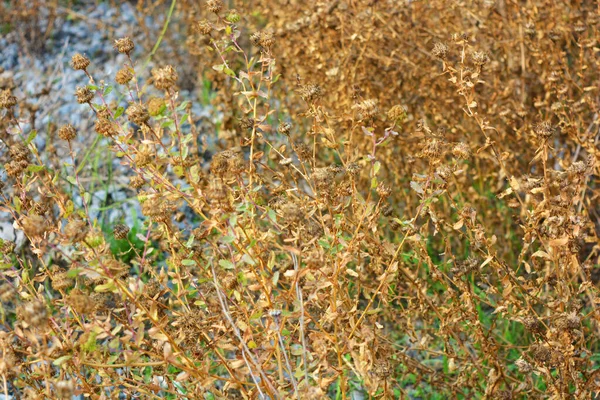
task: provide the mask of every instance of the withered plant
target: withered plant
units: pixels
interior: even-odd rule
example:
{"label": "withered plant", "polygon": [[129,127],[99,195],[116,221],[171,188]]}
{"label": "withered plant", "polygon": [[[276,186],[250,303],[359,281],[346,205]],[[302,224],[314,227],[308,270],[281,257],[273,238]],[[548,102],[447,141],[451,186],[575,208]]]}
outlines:
{"label": "withered plant", "polygon": [[[600,394],[599,233],[600,228],[599,9],[592,1],[406,1],[326,0],[188,1],[154,2],[147,12],[168,11],[161,39],[174,19],[183,27],[189,61],[184,65],[155,58],[153,67],[133,54],[138,43],[126,36],[105,45],[127,60],[111,81],[97,77],[99,66],[86,54],[71,54],[72,78],[81,84],[73,95],[93,128],[83,132],[71,124],[26,130],[25,92],[7,83],[0,92],[2,155],[2,209],[26,238],[24,244],[2,241],[0,359],[3,392],[26,398],[108,398],[269,399],[380,398],[591,399]],[[141,215],[123,206],[123,220],[107,224],[94,207],[90,186],[98,177],[83,166],[82,139],[93,135],[107,150]],[[183,98],[181,88],[194,74],[206,96]],[[43,133],[54,143],[40,151],[33,139]],[[202,100],[211,118],[195,115],[193,103]],[[106,100],[115,91],[119,101]]]}

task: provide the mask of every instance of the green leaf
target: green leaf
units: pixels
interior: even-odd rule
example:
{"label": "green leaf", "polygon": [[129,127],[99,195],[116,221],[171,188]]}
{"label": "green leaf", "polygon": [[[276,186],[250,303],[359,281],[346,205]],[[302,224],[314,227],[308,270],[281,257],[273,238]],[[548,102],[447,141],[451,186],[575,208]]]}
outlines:
{"label": "green leaf", "polygon": [[197,265],[196,261],[189,259],[185,259],[180,263],[185,266],[195,266]]}
{"label": "green leaf", "polygon": [[377,175],[380,169],[381,165],[382,164],[378,161],[376,161],[373,167],[374,175],[375,176]]}
{"label": "green leaf", "polygon": [[228,236],[225,236],[221,237],[221,242],[226,243],[233,243],[235,241],[235,237],[227,235]]}
{"label": "green leaf", "polygon": [[72,355],[67,355],[58,358],[54,360],[52,364],[58,366],[60,366],[72,358]]}
{"label": "green leaf", "polygon": [[113,88],[112,86],[109,86],[105,88],[104,93],[103,95],[106,96],[112,92]]}
{"label": "green leaf", "polygon": [[270,208],[269,207],[267,213],[269,218],[273,223],[277,223],[277,217],[275,211]]}
{"label": "green leaf", "polygon": [[124,107],[121,106],[117,108],[115,113],[114,116],[115,119],[119,117],[123,114],[124,110]]}
{"label": "green leaf", "polygon": [[72,269],[67,272],[67,277],[69,278],[73,278],[77,277],[82,270],[83,269],[74,268],[76,269]]}
{"label": "green leaf", "polygon": [[108,292],[113,290],[117,288],[116,287],[113,280],[109,280],[107,283],[100,285],[96,286],[94,289],[94,291],[99,292]]}
{"label": "green leaf", "polygon": [[35,138],[37,135],[37,130],[32,130],[29,134],[25,143],[27,145],[31,143]]}
{"label": "green leaf", "polygon": [[224,268],[227,269],[232,269],[234,268],[234,264],[231,261],[223,259],[221,260],[219,260],[219,265]]}
{"label": "green leaf", "polygon": [[223,70],[223,72],[227,75],[232,77],[236,77],[236,75],[234,71],[227,67],[226,66]]}
{"label": "green leaf", "polygon": [[39,172],[45,169],[43,165],[29,165],[27,168],[27,170],[34,173]]}

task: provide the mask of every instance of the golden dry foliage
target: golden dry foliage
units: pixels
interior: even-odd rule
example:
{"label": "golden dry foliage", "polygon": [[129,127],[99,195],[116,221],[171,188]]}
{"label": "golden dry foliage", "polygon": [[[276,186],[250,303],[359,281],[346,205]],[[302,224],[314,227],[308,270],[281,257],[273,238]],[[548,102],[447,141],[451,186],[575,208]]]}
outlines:
{"label": "golden dry foliage", "polygon": [[[593,1],[512,1],[280,0],[177,2],[174,14],[185,24],[189,65],[162,64],[147,70],[131,53],[138,44],[125,37],[105,45],[127,56],[127,64],[115,74],[115,83],[94,81],[94,59],[74,53],[72,78],[82,82],[75,99],[87,107],[92,128],[128,172],[123,174],[142,211],[134,227],[118,224],[107,228],[92,215],[81,158],[72,149],[81,133],[69,124],[57,129],[71,163],[61,170],[43,164],[59,156],[40,154],[27,132],[19,132],[19,90],[13,87],[0,92],[4,152],[3,207],[29,239],[22,249],[4,240],[1,287],[0,372],[4,391],[34,398],[66,398],[79,393],[91,398],[116,398],[119,393],[138,398],[265,399],[381,398],[590,399],[600,394],[599,234],[600,229],[599,10]],[[189,100],[180,97],[181,74],[190,64],[211,89],[211,122],[194,117]],[[110,104],[103,98],[109,88],[122,92],[125,104]]]}

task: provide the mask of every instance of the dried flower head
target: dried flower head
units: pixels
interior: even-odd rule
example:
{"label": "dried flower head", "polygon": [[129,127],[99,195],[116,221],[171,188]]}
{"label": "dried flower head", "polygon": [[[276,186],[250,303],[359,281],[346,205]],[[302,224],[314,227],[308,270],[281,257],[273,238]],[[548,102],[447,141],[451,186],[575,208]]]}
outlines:
{"label": "dried flower head", "polygon": [[44,217],[37,215],[30,215],[22,218],[20,223],[25,233],[30,237],[40,237],[44,235],[49,229],[48,223]]}
{"label": "dried flower head", "polygon": [[71,61],[71,66],[76,70],[81,70],[85,71],[90,64],[90,60],[86,57],[78,53],[74,55],[73,54]]}
{"label": "dried flower head", "polygon": [[207,10],[210,12],[217,14],[223,9],[224,5],[222,1],[223,0],[207,0],[206,5]]}
{"label": "dried flower head", "polygon": [[115,239],[120,240],[126,239],[129,232],[129,227],[126,225],[122,224],[118,224],[114,226],[113,230],[113,234],[115,238]]}
{"label": "dried flower head", "polygon": [[89,228],[87,224],[84,220],[80,219],[71,219],[65,226],[63,231],[66,238],[73,243],[81,242],[86,238]]}
{"label": "dried flower head", "polygon": [[523,319],[523,323],[527,330],[528,330],[533,333],[538,333],[538,334],[543,332],[543,325],[539,319],[533,316],[528,316]]}
{"label": "dried flower head", "polygon": [[489,57],[486,52],[478,51],[474,51],[471,55],[471,59],[473,62],[477,67],[481,67],[489,62]]}
{"label": "dried flower head", "polygon": [[79,289],[76,288],[71,290],[65,300],[65,303],[71,307],[75,311],[81,314],[85,314],[93,312],[95,306],[91,299],[89,295]]}
{"label": "dried flower head", "polygon": [[279,126],[278,127],[278,132],[287,136],[290,134],[290,129],[291,131],[292,125],[288,122],[280,122]]}
{"label": "dried flower head", "polygon": [[16,105],[17,101],[16,97],[12,95],[12,93],[11,89],[7,89],[3,90],[0,90],[0,109],[10,109]]}
{"label": "dried flower head", "polygon": [[135,46],[133,40],[129,37],[125,37],[120,39],[116,39],[113,46],[115,50],[116,50],[120,53],[130,55],[131,51],[133,50]]}
{"label": "dried flower head", "polygon": [[318,99],[322,96],[323,92],[320,86],[315,84],[306,84],[302,85],[298,91],[302,99],[308,103],[312,103]]}
{"label": "dried flower head", "polygon": [[229,9],[231,10],[228,10],[225,18],[227,21],[233,24],[234,24],[240,21],[241,17],[237,11],[238,10],[233,9]]}
{"label": "dried flower head", "polygon": [[71,400],[74,394],[75,385],[72,380],[61,380],[56,383],[56,392],[58,399],[65,400]]}
{"label": "dried flower head", "polygon": [[443,43],[440,42],[436,42],[432,50],[432,54],[436,57],[444,61],[447,57],[448,51],[448,46]]}
{"label": "dried flower head", "polygon": [[76,97],[79,104],[83,104],[90,103],[91,101],[94,97],[94,93],[89,87],[85,86],[83,87],[77,87],[76,92]]}
{"label": "dried flower head", "polygon": [[407,109],[405,106],[399,105],[395,105],[387,112],[388,119],[398,124],[405,122],[408,117],[407,113]]}
{"label": "dried flower head", "polygon": [[142,187],[145,183],[144,179],[140,176],[139,175],[135,175],[130,178],[129,184],[132,188],[137,189]]}
{"label": "dried flower head", "polygon": [[99,118],[95,121],[95,125],[94,127],[96,132],[101,135],[107,137],[111,137],[115,135],[116,135],[117,131],[115,125],[107,118]]}
{"label": "dried flower head", "polygon": [[19,308],[18,313],[24,323],[28,326],[34,328],[39,328],[46,324],[48,317],[46,306],[43,302],[38,300],[34,300],[26,303]]}
{"label": "dried flower head", "polygon": [[544,121],[540,122],[534,126],[534,132],[537,137],[542,140],[546,140],[550,138],[556,131],[556,128],[552,125],[550,121]]}
{"label": "dried flower head", "polygon": [[154,85],[157,89],[164,90],[169,90],[175,88],[178,77],[176,70],[170,65],[166,66],[161,68],[153,68],[151,72]]}
{"label": "dried flower head", "polygon": [[523,359],[524,358],[519,358],[515,363],[520,373],[527,373],[531,372],[533,368],[530,363]]}
{"label": "dried flower head", "polygon": [[377,100],[373,99],[367,99],[353,106],[354,109],[357,110],[357,116],[359,120],[369,120],[374,118],[377,114],[379,110],[377,104]]}
{"label": "dried flower head", "polygon": [[67,141],[71,141],[72,140],[76,137],[77,133],[75,129],[72,125],[68,124],[63,126],[58,130],[58,135],[60,139]]}
{"label": "dried flower head", "polygon": [[164,99],[157,97],[152,97],[148,102],[148,111],[149,115],[154,117],[160,114],[164,108],[165,104]]}
{"label": "dried flower head", "polygon": [[212,31],[213,28],[209,21],[205,19],[203,19],[195,23],[194,28],[195,32],[205,35],[209,35]]}
{"label": "dried flower head", "polygon": [[0,287],[0,301],[6,303],[11,301],[14,300],[15,296],[16,296],[16,292],[11,284],[7,283],[3,283]]}
{"label": "dried flower head", "polygon": [[133,78],[133,73],[130,67],[125,67],[116,72],[116,82],[122,85],[125,85],[130,82]]}
{"label": "dried flower head", "polygon": [[452,153],[456,158],[465,160],[470,158],[471,156],[471,150],[467,143],[461,142],[457,144],[452,148]]}
{"label": "dried flower head", "polygon": [[137,103],[132,103],[127,109],[126,113],[129,121],[137,125],[141,126],[146,125],[150,117],[149,113],[145,107]]}

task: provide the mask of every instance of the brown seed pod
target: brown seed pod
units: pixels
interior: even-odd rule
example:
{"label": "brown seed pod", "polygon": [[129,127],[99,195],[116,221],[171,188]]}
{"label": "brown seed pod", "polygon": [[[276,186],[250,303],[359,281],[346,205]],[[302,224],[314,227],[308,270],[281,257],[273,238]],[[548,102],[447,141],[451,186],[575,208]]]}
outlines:
{"label": "brown seed pod", "polygon": [[90,64],[90,60],[86,57],[78,53],[74,55],[73,54],[71,61],[71,66],[76,70],[81,70],[85,71]]}
{"label": "brown seed pod", "polygon": [[158,89],[167,91],[175,88],[178,79],[178,75],[174,67],[168,65],[161,68],[153,68],[151,72],[154,86]]}
{"label": "brown seed pod", "polygon": [[10,109],[14,107],[17,103],[17,101],[16,97],[12,95],[12,91],[10,89],[0,90],[0,109],[4,108],[5,109]]}
{"label": "brown seed pod", "polygon": [[115,239],[120,240],[126,239],[129,232],[129,227],[123,224],[118,224],[114,226],[113,230],[113,234],[115,238]]}
{"label": "brown seed pod", "polygon": [[116,72],[116,82],[122,85],[126,85],[127,84],[132,80],[134,75],[130,67],[125,67]]}
{"label": "brown seed pod", "polygon": [[115,39],[113,47],[120,53],[130,55],[131,51],[133,50],[135,46],[134,43],[130,37],[126,37],[119,39]]}
{"label": "brown seed pod", "polygon": [[146,125],[150,117],[148,112],[146,108],[141,105],[136,103],[132,103],[127,109],[126,113],[129,121],[137,125],[141,126]]}
{"label": "brown seed pod", "polygon": [[59,128],[58,133],[59,138],[66,141],[70,141],[74,139],[77,135],[77,133],[75,129],[72,125],[68,124]]}
{"label": "brown seed pod", "polygon": [[76,97],[79,104],[83,104],[90,103],[92,99],[93,99],[95,94],[94,93],[89,87],[85,86],[83,87],[77,87],[76,92]]}

